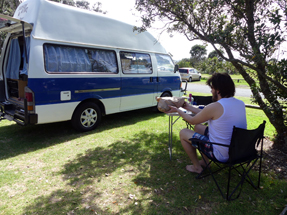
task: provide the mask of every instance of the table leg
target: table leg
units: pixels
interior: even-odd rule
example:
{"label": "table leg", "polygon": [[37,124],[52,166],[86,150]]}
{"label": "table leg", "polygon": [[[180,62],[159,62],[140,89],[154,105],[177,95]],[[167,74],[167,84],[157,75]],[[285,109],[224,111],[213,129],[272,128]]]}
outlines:
{"label": "table leg", "polygon": [[177,121],[180,117],[180,116],[174,121],[173,122],[173,117],[171,114],[169,117],[169,150],[170,160],[172,160],[172,142],[173,126]]}
{"label": "table leg", "polygon": [[172,160],[172,134],[173,120],[173,116],[169,116],[169,148],[168,148],[169,150],[170,160]]}

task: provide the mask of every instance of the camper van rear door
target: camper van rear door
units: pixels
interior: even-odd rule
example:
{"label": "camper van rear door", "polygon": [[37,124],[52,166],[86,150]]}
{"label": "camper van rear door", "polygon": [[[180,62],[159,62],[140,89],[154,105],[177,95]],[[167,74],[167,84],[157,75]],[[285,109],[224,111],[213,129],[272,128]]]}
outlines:
{"label": "camper van rear door", "polygon": [[[22,31],[22,23],[20,23],[24,21],[2,14],[0,14],[0,32],[4,32],[13,33]],[[30,23],[24,22],[24,29],[27,30],[32,30],[33,26]]]}

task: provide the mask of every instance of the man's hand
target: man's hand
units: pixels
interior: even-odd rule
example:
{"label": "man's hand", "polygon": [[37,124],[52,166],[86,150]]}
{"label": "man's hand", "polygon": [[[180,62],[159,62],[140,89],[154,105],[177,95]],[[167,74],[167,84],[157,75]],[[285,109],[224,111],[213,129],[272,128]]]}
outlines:
{"label": "man's hand", "polygon": [[174,106],[170,106],[169,104],[170,110],[165,112],[166,113],[171,113],[178,112],[178,108]]}

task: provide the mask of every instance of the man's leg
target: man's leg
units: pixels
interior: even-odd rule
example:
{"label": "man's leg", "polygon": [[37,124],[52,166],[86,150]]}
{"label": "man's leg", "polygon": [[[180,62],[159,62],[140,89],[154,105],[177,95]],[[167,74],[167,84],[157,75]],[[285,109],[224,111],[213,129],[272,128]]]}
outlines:
{"label": "man's leg", "polygon": [[194,127],[194,131],[202,135],[204,135],[205,131],[207,127],[207,126],[200,124],[196,124]]}
{"label": "man's leg", "polygon": [[[207,126],[200,124],[198,124],[194,126],[194,130],[195,132],[200,134],[203,135],[205,134],[205,129],[206,131]],[[209,162],[209,161],[208,157],[203,154],[204,160],[201,160],[199,161],[200,165],[205,167]],[[205,159],[206,163],[204,161]]]}
{"label": "man's leg", "polygon": [[192,138],[192,137],[194,133],[195,132],[189,129],[184,129],[180,131],[180,137],[181,143],[185,151],[189,157],[193,164],[194,165],[188,165],[187,164],[186,169],[191,172],[200,173],[203,169],[200,164],[197,156],[196,149],[196,148],[191,145],[191,141],[188,139]]}

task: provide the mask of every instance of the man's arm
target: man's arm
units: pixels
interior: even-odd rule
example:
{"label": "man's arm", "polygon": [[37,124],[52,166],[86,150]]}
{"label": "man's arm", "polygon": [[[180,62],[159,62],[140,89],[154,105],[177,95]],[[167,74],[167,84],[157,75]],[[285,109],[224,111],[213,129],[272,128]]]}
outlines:
{"label": "man's arm", "polygon": [[199,113],[202,109],[200,109],[196,107],[194,107],[194,106],[189,104],[188,102],[184,102],[183,107],[185,109],[189,111],[190,111],[195,114]]}
{"label": "man's arm", "polygon": [[[203,109],[199,109],[201,110],[194,116],[189,116],[191,115],[187,114],[181,110],[173,106],[170,106],[172,112],[178,112],[181,117],[186,121],[191,124],[198,124],[203,123],[209,120],[210,119],[216,119],[220,117],[222,115],[223,111],[223,107],[217,102],[215,102],[208,105]],[[192,111],[191,109],[190,111]]]}

